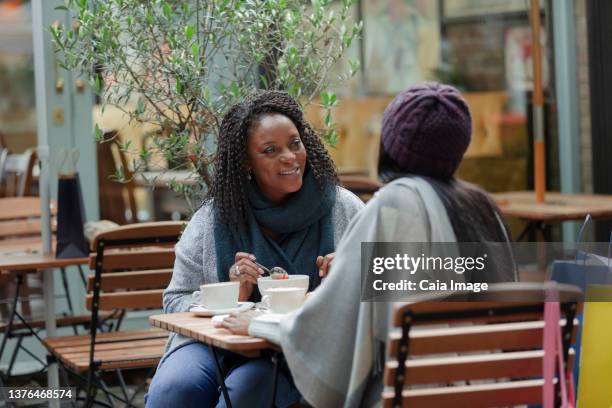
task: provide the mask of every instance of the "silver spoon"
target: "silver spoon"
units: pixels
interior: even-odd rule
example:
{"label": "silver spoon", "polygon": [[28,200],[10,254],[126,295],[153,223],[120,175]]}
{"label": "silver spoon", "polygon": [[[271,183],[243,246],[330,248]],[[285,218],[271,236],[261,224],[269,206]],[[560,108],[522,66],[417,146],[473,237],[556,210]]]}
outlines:
{"label": "silver spoon", "polygon": [[276,275],[276,277],[281,276],[288,275],[288,273],[281,267],[275,266],[277,267],[273,267],[271,271],[270,276],[271,276],[273,280]]}
{"label": "silver spoon", "polygon": [[264,275],[268,275],[273,278],[273,275],[285,275],[288,273],[282,268],[277,266],[270,269],[254,261],[254,263],[264,271]]}
{"label": "silver spoon", "polygon": [[270,269],[269,269],[261,264],[255,261],[254,260],[253,262],[264,271],[264,275],[271,275],[271,273]]}

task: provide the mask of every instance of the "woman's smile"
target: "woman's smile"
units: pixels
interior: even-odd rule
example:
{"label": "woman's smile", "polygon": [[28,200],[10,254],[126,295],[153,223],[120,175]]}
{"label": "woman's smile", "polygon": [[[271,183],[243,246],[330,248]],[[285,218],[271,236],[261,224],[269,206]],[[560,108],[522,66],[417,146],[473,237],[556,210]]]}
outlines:
{"label": "woman's smile", "polygon": [[282,171],[279,174],[282,176],[291,176],[300,175],[300,168],[298,167],[296,167],[290,170]]}

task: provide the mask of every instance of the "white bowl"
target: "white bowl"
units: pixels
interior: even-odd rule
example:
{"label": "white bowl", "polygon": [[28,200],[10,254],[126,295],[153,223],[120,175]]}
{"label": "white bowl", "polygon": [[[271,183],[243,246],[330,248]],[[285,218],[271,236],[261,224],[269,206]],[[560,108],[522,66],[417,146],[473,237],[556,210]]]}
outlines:
{"label": "white bowl", "polygon": [[306,294],[309,286],[309,275],[289,275],[289,279],[273,279],[269,276],[262,277],[258,278],[258,284],[259,290],[262,296],[268,295],[267,290],[271,288],[286,287],[295,287],[302,288]]}

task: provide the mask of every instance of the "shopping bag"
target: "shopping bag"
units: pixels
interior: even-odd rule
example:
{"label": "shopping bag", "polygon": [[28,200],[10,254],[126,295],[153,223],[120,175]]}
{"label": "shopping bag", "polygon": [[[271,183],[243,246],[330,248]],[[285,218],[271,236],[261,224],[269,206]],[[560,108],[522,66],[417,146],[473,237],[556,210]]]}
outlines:
{"label": "shopping bag", "polygon": [[543,348],[544,352],[543,367],[544,386],[542,391],[543,397],[543,408],[554,408],[556,399],[555,390],[556,385],[554,379],[557,373],[560,379],[560,408],[573,408],[575,403],[573,381],[571,373],[567,372],[564,361],[561,328],[559,324],[560,318],[560,304],[558,300],[558,293],[556,283],[548,283],[546,290],[546,300],[544,308],[544,317]]}
{"label": "shopping bag", "polygon": [[[76,163],[78,159],[78,152],[75,148],[67,152],[63,150],[63,156],[58,169],[58,203],[57,222],[56,245],[56,258],[75,258],[89,256],[88,245],[84,235],[85,211],[79,177],[76,171]],[[69,157],[72,162],[72,172],[62,174],[62,169],[65,162]]]}
{"label": "shopping bag", "polygon": [[[578,384],[578,407],[612,407],[612,401],[612,318],[612,302],[600,302],[585,302],[581,341],[580,370],[580,378]],[[587,297],[600,298],[606,297],[612,299],[612,285],[588,285]]]}
{"label": "shopping bag", "polygon": [[[590,253],[587,244],[583,243],[582,237],[586,228],[591,225],[592,221],[591,217],[587,216],[579,232],[577,240],[578,248],[574,261],[556,261],[552,263],[551,280],[561,283],[570,284],[580,287],[585,295],[585,309],[589,300],[600,302],[607,299],[605,294],[594,292],[588,289],[594,285],[612,285],[612,260],[610,260],[612,248],[612,237],[608,245],[608,253],[607,257]],[[582,368],[581,362],[583,327],[585,324],[589,325],[592,323],[585,320],[582,313],[577,316],[579,324],[575,343],[571,346],[575,351],[575,362],[573,371],[574,385],[579,391],[583,382],[580,371]],[[612,299],[612,295],[608,298]]]}

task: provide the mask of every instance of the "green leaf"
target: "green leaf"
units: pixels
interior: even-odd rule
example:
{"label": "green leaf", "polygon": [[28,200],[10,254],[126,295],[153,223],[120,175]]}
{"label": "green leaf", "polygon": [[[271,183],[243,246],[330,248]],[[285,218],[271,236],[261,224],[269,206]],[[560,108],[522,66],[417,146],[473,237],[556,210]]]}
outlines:
{"label": "green leaf", "polygon": [[338,142],[338,133],[336,129],[333,129],[329,132],[328,137],[328,143],[332,146],[336,146]]}
{"label": "green leaf", "polygon": [[142,146],[139,155],[140,158],[143,162],[148,163],[152,154],[153,153],[149,151],[146,146]]}
{"label": "green leaf", "polygon": [[240,96],[240,92],[239,87],[237,83],[233,81],[230,85],[229,89],[231,94],[235,97],[238,98],[236,97]]}
{"label": "green leaf", "polygon": [[194,34],[195,30],[194,26],[190,25],[187,25],[185,28],[185,37],[187,41],[191,41],[192,38]]}
{"label": "green leaf", "polygon": [[62,5],[58,6],[57,5],[54,9],[54,10],[58,10],[69,11],[69,10],[66,6]]}
{"label": "green leaf", "polygon": [[170,5],[168,3],[164,2],[162,5],[163,11],[164,16],[169,19],[172,15],[172,9]]}
{"label": "green leaf", "polygon": [[331,127],[332,125],[332,121],[331,112],[329,109],[326,114],[324,119],[324,123],[326,127]]}
{"label": "green leaf", "polygon": [[324,107],[328,109],[337,105],[337,97],[335,93],[331,92],[322,92],[320,98],[321,96],[321,103]]}
{"label": "green leaf", "polygon": [[127,153],[129,152],[129,149],[132,141],[130,140],[128,140],[124,142],[119,144],[119,148],[122,152]]}
{"label": "green leaf", "polygon": [[329,104],[329,93],[325,92],[324,92],[320,94],[321,104],[324,106],[328,106]]}
{"label": "green leaf", "polygon": [[181,80],[177,78],[176,81],[176,90],[177,94],[182,94],[184,89],[183,84]]}
{"label": "green leaf", "polygon": [[95,75],[95,76],[93,79],[91,84],[93,89],[96,94],[99,94],[101,91],[102,87],[102,83],[101,76],[99,75]]}
{"label": "green leaf", "polygon": [[197,43],[193,43],[191,47],[191,51],[193,56],[196,60],[199,59],[199,55],[200,51],[199,45]]}
{"label": "green leaf", "polygon": [[350,69],[350,75],[351,77],[356,75],[360,68],[360,62],[357,60],[351,60],[349,61]]}
{"label": "green leaf", "polygon": [[115,174],[110,177],[119,182],[124,182],[125,180],[125,173],[124,168],[125,167],[121,166],[115,171]]}
{"label": "green leaf", "polygon": [[296,65],[300,62],[299,53],[296,47],[292,45],[287,52],[287,60],[290,65]]}
{"label": "green leaf", "polygon": [[101,128],[99,127],[97,123],[95,124],[94,133],[94,137],[96,142],[98,143],[102,141],[103,139],[103,132]]}

